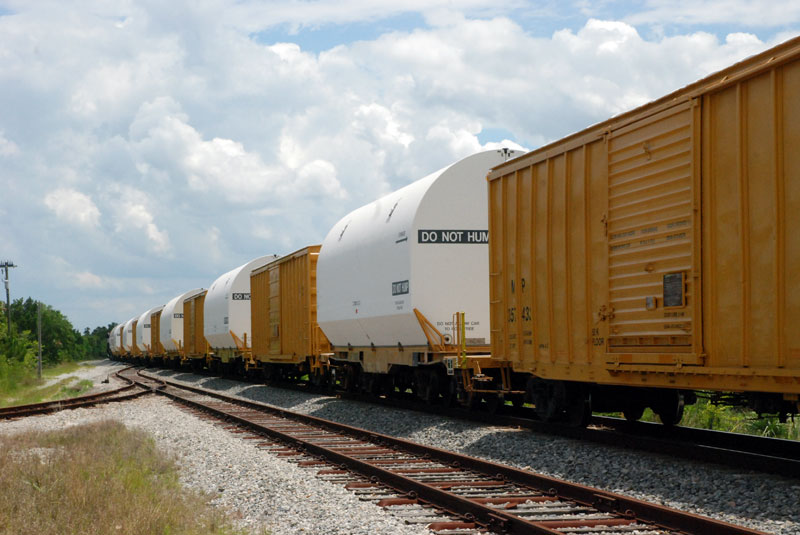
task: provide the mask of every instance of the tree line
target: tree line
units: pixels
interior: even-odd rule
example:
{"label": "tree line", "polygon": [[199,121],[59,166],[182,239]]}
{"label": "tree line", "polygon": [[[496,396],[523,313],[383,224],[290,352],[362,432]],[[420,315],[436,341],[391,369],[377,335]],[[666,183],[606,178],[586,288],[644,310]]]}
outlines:
{"label": "tree line", "polygon": [[[91,332],[87,326],[82,333],[75,329],[69,320],[59,311],[43,303],[41,307],[42,323],[42,358],[43,366],[51,366],[67,361],[75,361],[104,358],[108,355],[107,340],[109,332],[117,324],[95,327]],[[0,306],[0,380],[8,380],[11,376],[35,369],[38,350],[37,316],[38,302],[30,298],[24,300],[20,298],[11,303],[11,323],[10,336],[4,302]]]}

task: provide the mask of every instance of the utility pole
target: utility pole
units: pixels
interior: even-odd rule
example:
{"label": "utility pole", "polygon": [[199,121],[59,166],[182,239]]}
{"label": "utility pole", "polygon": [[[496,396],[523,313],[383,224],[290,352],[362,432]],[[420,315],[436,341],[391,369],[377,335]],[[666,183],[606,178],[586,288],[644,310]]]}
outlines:
{"label": "utility pole", "polygon": [[0,268],[4,268],[5,272],[4,280],[6,295],[6,303],[7,325],[7,331],[8,339],[11,340],[11,331],[10,308],[9,276],[9,268],[18,267],[11,261],[4,261],[0,264]]}
{"label": "utility pole", "polygon": [[37,375],[38,379],[41,379],[42,373],[42,314],[41,310],[42,306],[41,302],[37,301],[37,319],[38,341],[38,362]]}

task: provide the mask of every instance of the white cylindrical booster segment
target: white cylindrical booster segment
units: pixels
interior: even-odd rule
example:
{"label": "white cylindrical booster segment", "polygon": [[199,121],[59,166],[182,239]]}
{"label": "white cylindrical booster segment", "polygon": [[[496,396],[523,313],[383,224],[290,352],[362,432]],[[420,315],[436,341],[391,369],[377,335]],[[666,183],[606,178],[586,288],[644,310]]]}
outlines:
{"label": "white cylindrical booster segment", "polygon": [[166,351],[178,351],[184,347],[184,326],[183,305],[184,301],[202,292],[203,288],[198,288],[190,290],[179,295],[172,299],[165,305],[161,315],[159,339],[165,350]]}
{"label": "white cylindrical booster segment", "polygon": [[213,349],[238,349],[234,334],[243,344],[246,340],[247,347],[251,345],[250,272],[276,259],[275,255],[268,255],[253,260],[220,276],[210,287],[205,297],[204,308],[204,333],[209,346]]}
{"label": "white cylindrical booster segment", "polygon": [[113,331],[113,337],[116,354],[121,354],[123,351],[122,338],[124,330],[124,322],[116,326]]}
{"label": "white cylindrical booster segment", "polygon": [[122,340],[123,344],[123,351],[129,353],[133,350],[135,340],[134,339],[133,324],[137,321],[138,317],[130,318],[125,324],[124,323]]}
{"label": "white cylindrical booster segment", "polygon": [[153,350],[151,346],[151,315],[156,312],[164,306],[160,304],[160,306],[152,308],[140,315],[138,319],[136,331],[136,345],[143,354],[150,354]]}
{"label": "white cylindrical booster segment", "polygon": [[118,341],[119,324],[109,331],[108,338],[108,344],[109,350],[112,355],[116,355],[119,352]]}
{"label": "white cylindrical booster segment", "polygon": [[318,323],[334,346],[418,346],[427,344],[427,339],[414,313],[416,307],[442,334],[451,332],[454,312],[465,312],[467,323],[466,339],[469,345],[489,344],[488,208],[486,176],[490,168],[522,153],[492,150],[470,156],[348,214],[333,227],[323,242],[317,268],[318,308]]}

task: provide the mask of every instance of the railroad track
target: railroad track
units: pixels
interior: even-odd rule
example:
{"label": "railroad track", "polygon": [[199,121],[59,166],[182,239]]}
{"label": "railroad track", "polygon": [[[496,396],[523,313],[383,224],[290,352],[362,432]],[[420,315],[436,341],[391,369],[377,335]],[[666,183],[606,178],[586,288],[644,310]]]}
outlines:
{"label": "railroad track", "polygon": [[[270,386],[320,395],[330,395],[352,400],[461,419],[496,426],[526,428],[535,432],[618,447],[622,447],[693,460],[773,474],[800,479],[800,441],[787,440],[677,426],[667,427],[657,423],[629,422],[620,418],[594,416],[588,429],[541,422],[536,418],[533,409],[505,406],[497,412],[466,410],[459,407],[446,407],[440,404],[426,404],[414,398],[402,397],[381,398],[357,393],[315,387],[302,383],[275,383]],[[264,383],[243,378],[234,379],[262,385]]]}
{"label": "railroad track", "polygon": [[[129,384],[108,391],[59,400],[26,405],[8,407],[0,409],[0,420],[16,418],[48,413],[111,402],[126,401],[151,392],[152,388],[143,388],[144,380],[139,384],[132,378],[136,376],[134,368],[130,367],[113,374]],[[153,383],[153,388],[158,386],[162,383]]]}
{"label": "railroad track", "polygon": [[[555,534],[577,533],[588,534],[636,533],[643,535],[754,535],[760,532],[525,471],[329,421],[223,395],[216,392],[141,374],[137,379],[143,387],[167,396],[192,410],[227,422],[230,430],[242,434],[244,439],[257,440],[259,446],[306,467],[317,469],[321,477],[344,484],[355,493],[382,506],[401,510],[398,514],[416,522],[422,522],[441,535],[474,533]],[[154,387],[160,380],[166,384],[160,388]]]}
{"label": "railroad track", "polygon": [[[658,423],[629,422],[621,418],[594,416],[588,428],[578,428],[541,422],[533,416],[533,410],[512,408],[496,413],[468,411],[456,408],[431,407],[413,400],[399,402],[403,407],[495,425],[526,428],[536,432],[618,447],[622,447],[667,455],[671,457],[689,459],[762,472],[800,479],[800,441],[780,439],[678,426],[666,427]],[[398,400],[379,400],[391,406],[398,406]]]}
{"label": "railroad track", "polygon": [[525,428],[536,432],[618,447],[622,447],[738,468],[746,467],[751,470],[800,479],[800,441],[788,440],[677,426],[667,427],[658,423],[630,422],[621,418],[593,416],[589,428],[580,428],[542,422],[537,419],[533,409],[506,406],[496,412],[467,410],[461,408],[426,404],[415,399],[397,398],[376,398],[356,393],[334,392],[338,396],[365,402],[463,419],[490,425]]}

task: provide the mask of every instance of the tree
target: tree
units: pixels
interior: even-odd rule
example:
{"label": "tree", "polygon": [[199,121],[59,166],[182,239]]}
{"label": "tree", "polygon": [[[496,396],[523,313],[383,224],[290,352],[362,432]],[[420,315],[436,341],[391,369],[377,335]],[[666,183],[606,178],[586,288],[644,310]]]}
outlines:
{"label": "tree", "polygon": [[[52,365],[69,360],[80,360],[86,357],[81,344],[81,337],[79,332],[75,330],[67,318],[60,312],[48,305],[42,304],[42,355],[43,363]],[[24,302],[21,298],[12,302],[11,306],[12,320],[14,328],[19,331],[37,332],[37,316],[38,302],[28,297]]]}
{"label": "tree", "polygon": [[4,307],[0,319],[0,390],[7,391],[19,383],[23,378],[32,373],[36,365],[36,355],[38,348],[37,342],[32,337],[29,331],[19,331],[15,328],[12,336],[9,338]]}

